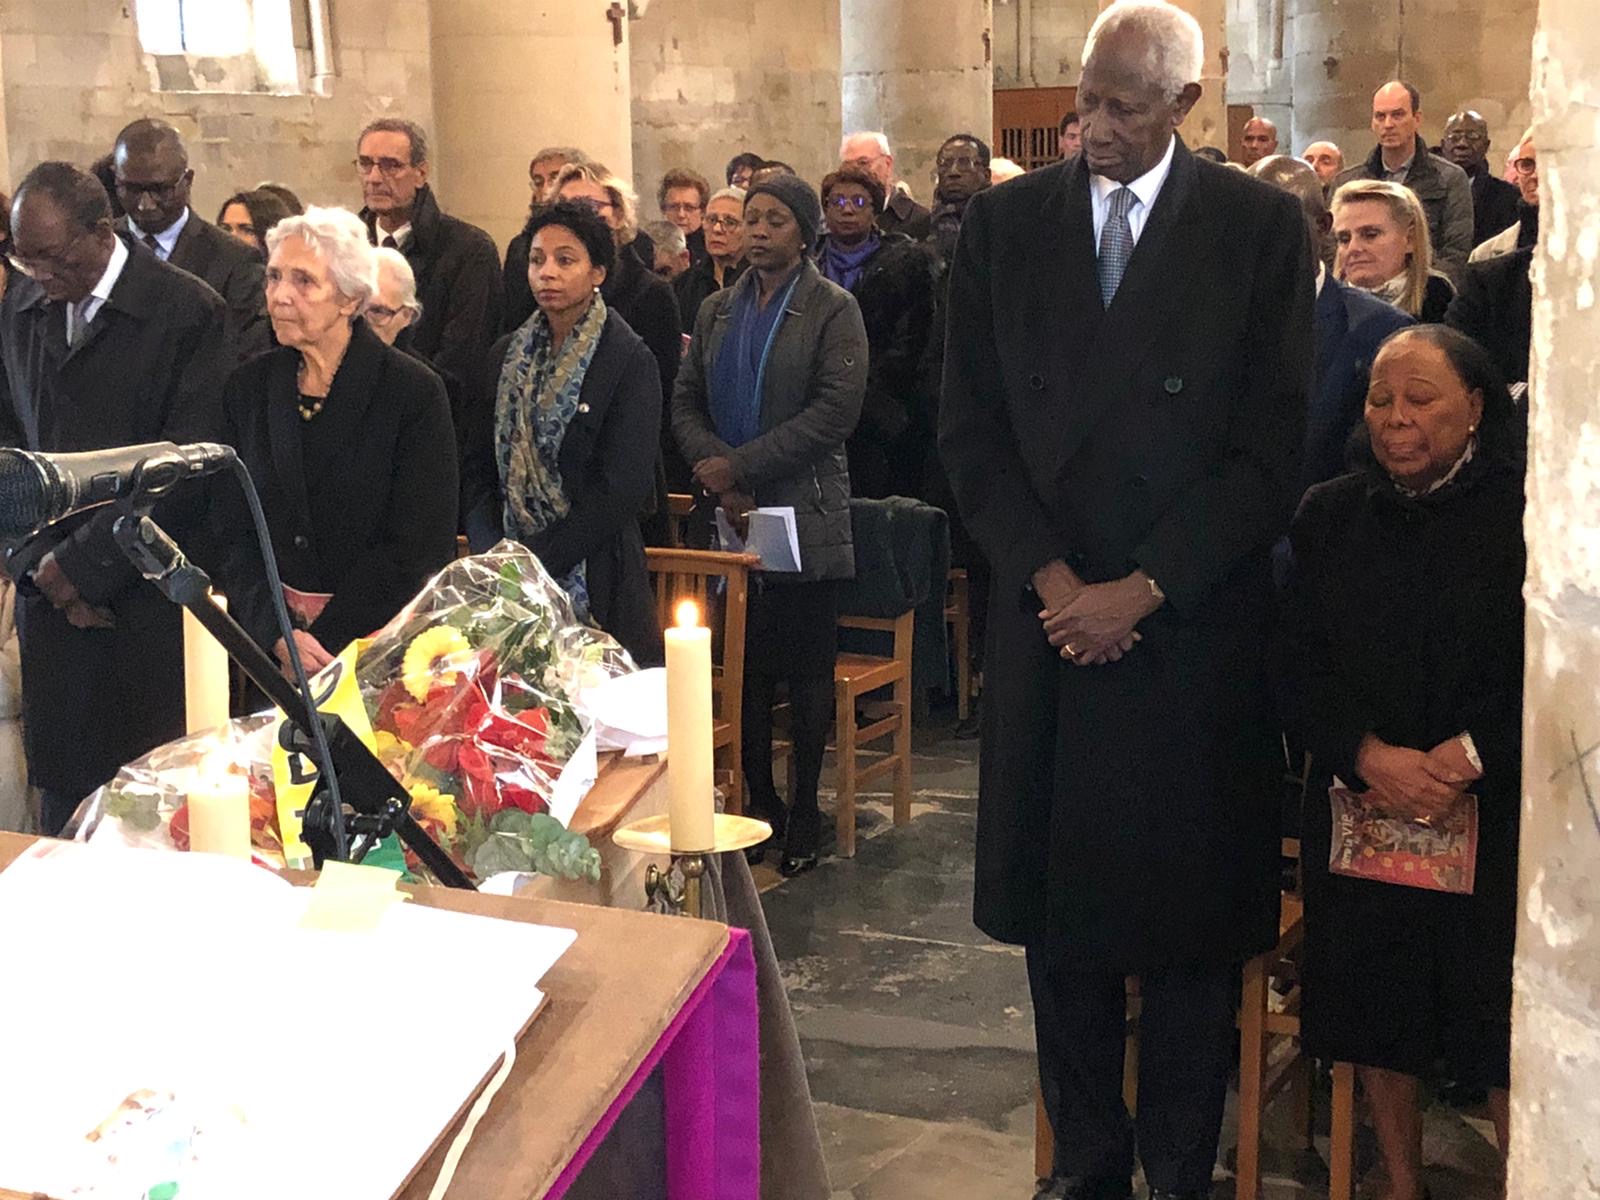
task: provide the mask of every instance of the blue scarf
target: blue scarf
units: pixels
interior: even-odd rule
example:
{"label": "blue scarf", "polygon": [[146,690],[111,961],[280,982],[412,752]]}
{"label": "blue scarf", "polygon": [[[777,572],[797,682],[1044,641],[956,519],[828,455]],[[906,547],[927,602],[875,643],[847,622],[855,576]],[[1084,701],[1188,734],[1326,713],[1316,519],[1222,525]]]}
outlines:
{"label": "blue scarf", "polygon": [[[607,319],[607,306],[599,294],[557,351],[554,347],[548,320],[538,309],[511,337],[498,380],[495,415],[496,456],[504,493],[502,519],[505,536],[524,542],[569,515],[571,507],[559,469],[559,455],[568,426],[578,409],[583,382],[600,340]],[[568,593],[580,618],[588,619],[589,603],[585,562],[579,562],[559,584]]]}
{"label": "blue scarf", "polygon": [[761,432],[762,392],[766,365],[786,313],[788,303],[803,271],[803,265],[784,288],[770,299],[765,309],[759,307],[759,277],[748,275],[749,284],[736,291],[730,326],[710,371],[709,412],[718,436],[732,449],[754,440]]}
{"label": "blue scarf", "polygon": [[873,229],[864,241],[854,248],[841,247],[830,237],[825,239],[818,265],[824,277],[853,293],[863,276],[867,262],[881,247],[881,239],[877,231]]}

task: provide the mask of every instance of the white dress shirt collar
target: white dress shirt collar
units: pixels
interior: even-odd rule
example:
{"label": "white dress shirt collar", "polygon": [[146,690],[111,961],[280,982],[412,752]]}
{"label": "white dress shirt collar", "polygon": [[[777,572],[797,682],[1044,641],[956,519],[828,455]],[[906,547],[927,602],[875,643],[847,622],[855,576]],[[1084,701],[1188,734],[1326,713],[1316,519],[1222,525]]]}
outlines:
{"label": "white dress shirt collar", "polygon": [[76,331],[72,326],[74,319],[81,319],[85,326],[92,321],[100,308],[109,297],[129,258],[129,251],[121,238],[116,236],[107,266],[100,279],[82,301],[68,306],[68,334],[69,344],[75,340]]}
{"label": "white dress shirt collar", "polygon": [[412,224],[408,222],[392,232],[384,230],[381,225],[377,226],[377,244],[381,246],[385,245],[388,239],[392,238],[396,249],[404,250],[412,232]]}
{"label": "white dress shirt collar", "polygon": [[[1137,202],[1128,211],[1128,219],[1133,239],[1136,244],[1171,170],[1177,139],[1174,135],[1161,159],[1153,168],[1127,185],[1134,192]],[[1105,176],[1092,174],[1090,194],[1094,220],[1095,245],[1099,246],[1101,234],[1110,210],[1110,197],[1123,185]]]}
{"label": "white dress shirt collar", "polygon": [[166,229],[154,235],[158,247],[157,254],[164,261],[169,261],[179,238],[189,219],[191,210],[186,207],[180,217]]}

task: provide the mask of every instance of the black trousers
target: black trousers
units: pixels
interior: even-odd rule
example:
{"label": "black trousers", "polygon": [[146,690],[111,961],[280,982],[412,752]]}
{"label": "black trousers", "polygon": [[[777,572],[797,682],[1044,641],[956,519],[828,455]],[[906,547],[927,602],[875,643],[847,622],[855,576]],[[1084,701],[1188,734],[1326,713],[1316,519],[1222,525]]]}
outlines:
{"label": "black trousers", "polygon": [[1130,1117],[1122,1098],[1126,1004],[1124,975],[1070,969],[1045,947],[1028,947],[1027,962],[1033,1000],[1042,1095],[1055,1139],[1055,1175],[1127,1180],[1132,1176],[1136,1150],[1152,1189],[1208,1193],[1216,1157],[1231,1061],[1239,968],[1232,965],[1179,967],[1141,975],[1137,1117]]}

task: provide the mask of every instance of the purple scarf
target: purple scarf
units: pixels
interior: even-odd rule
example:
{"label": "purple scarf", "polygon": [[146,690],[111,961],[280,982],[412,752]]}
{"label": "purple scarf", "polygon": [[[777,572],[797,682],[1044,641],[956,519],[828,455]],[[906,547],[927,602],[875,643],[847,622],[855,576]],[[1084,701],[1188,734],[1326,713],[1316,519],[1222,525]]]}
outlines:
{"label": "purple scarf", "polygon": [[874,230],[854,249],[839,246],[831,237],[825,239],[819,259],[819,267],[824,277],[849,291],[854,292],[864,273],[867,262],[880,249],[881,241],[878,231]]}

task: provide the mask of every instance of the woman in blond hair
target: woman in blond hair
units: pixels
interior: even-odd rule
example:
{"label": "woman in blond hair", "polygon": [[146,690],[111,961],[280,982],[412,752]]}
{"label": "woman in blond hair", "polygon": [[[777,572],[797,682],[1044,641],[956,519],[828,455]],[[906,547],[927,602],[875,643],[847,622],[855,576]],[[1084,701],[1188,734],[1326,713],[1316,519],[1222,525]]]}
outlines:
{"label": "woman in blond hair", "polygon": [[1340,280],[1376,295],[1424,324],[1441,322],[1455,291],[1446,276],[1432,269],[1432,247],[1425,213],[1417,196],[1403,185],[1383,180],[1356,180],[1339,187],[1332,201],[1336,255],[1335,274]]}

